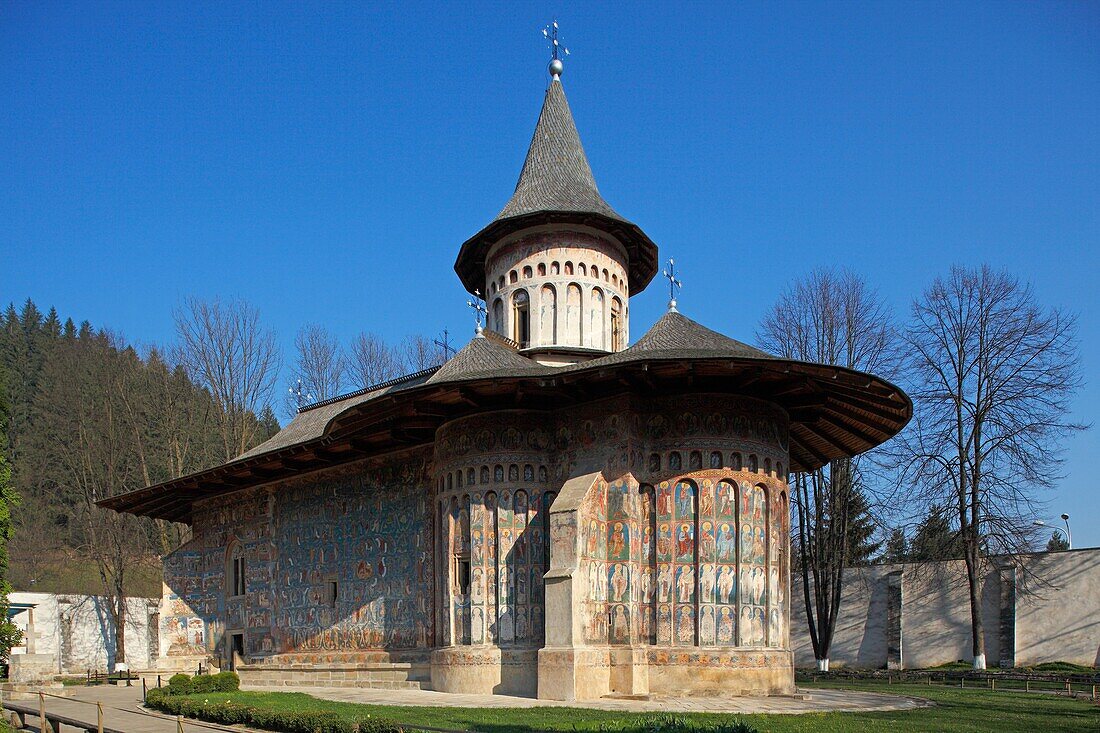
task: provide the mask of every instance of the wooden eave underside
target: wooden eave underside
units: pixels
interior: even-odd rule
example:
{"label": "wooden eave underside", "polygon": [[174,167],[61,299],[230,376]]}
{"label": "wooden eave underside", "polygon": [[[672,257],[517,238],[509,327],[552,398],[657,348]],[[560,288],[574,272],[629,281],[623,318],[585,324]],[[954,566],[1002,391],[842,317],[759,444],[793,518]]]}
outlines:
{"label": "wooden eave underside", "polygon": [[555,410],[624,394],[647,396],[705,393],[737,394],[767,400],[785,409],[790,416],[789,453],[791,471],[812,470],[835,458],[859,454],[889,439],[908,422],[912,407],[907,395],[886,382],[844,369],[796,362],[714,358],[686,360],[643,360],[595,370],[567,372],[557,375],[512,376],[422,385],[361,403],[332,418],[323,436],[276,451],[240,460],[169,482],[102,500],[101,507],[190,524],[194,502],[409,448],[431,444],[440,425],[461,416],[504,409]]}

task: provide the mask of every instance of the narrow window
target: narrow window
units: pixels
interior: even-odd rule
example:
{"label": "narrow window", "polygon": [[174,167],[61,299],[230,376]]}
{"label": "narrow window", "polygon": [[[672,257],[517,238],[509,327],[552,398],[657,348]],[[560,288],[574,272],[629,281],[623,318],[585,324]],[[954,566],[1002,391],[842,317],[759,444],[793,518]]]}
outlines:
{"label": "narrow window", "polygon": [[327,596],[326,601],[328,606],[334,608],[336,607],[338,598],[338,580],[331,580],[327,582]]}
{"label": "narrow window", "polygon": [[755,473],[759,471],[759,465],[757,456],[754,454],[749,454],[749,464],[748,471]]}
{"label": "narrow window", "polygon": [[524,279],[530,279],[533,275],[533,269],[529,266],[525,266],[522,271]]}
{"label": "narrow window", "polygon": [[471,577],[471,562],[468,556],[457,557],[456,577],[457,581],[457,590],[459,594],[464,596],[469,594]]}
{"label": "narrow window", "polygon": [[722,467],[722,454],[718,451],[713,451],[710,455],[710,468],[717,469]]}
{"label": "narrow window", "polygon": [[551,263],[551,275],[560,275],[560,264],[555,261]]}
{"label": "narrow window", "polygon": [[612,351],[619,351],[623,349],[622,308],[621,301],[617,298],[613,298],[611,306],[611,337],[612,341],[611,348]]}
{"label": "narrow window", "polygon": [[511,270],[509,274],[509,283],[514,284],[518,282],[518,274],[515,270]]}
{"label": "narrow window", "polygon": [[573,263],[568,261],[565,264],[565,269],[564,271],[566,276],[572,276],[574,273]]}
{"label": "narrow window", "polygon": [[673,471],[681,470],[682,465],[681,454],[675,451],[670,454],[669,459],[669,469]]}
{"label": "narrow window", "polygon": [[546,276],[546,267],[545,263],[538,263],[537,268],[537,274],[540,276]]}
{"label": "narrow window", "polygon": [[530,310],[529,297],[526,290],[518,290],[513,297],[513,339],[523,348],[528,347],[530,340]]}

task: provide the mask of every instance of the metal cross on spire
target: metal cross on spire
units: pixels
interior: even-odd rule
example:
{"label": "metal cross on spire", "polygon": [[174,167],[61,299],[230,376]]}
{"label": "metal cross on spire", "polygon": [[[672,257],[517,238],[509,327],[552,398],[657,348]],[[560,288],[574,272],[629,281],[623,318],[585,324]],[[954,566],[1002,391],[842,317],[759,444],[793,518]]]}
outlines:
{"label": "metal cross on spire", "polygon": [[547,41],[552,52],[552,58],[548,67],[549,72],[553,78],[559,79],[563,71],[563,65],[560,55],[568,56],[570,53],[569,49],[561,44],[558,37],[558,24],[556,18],[551,24],[546,26],[542,32]]}
{"label": "metal cross on spire", "polygon": [[450,345],[449,338],[449,331],[445,328],[442,333],[442,339],[433,339],[433,343],[442,349],[445,360],[448,360],[455,355],[456,350]]}
{"label": "metal cross on spire", "polygon": [[668,262],[668,268],[663,272],[663,276],[669,280],[670,284],[670,292],[669,311],[677,311],[676,293],[677,289],[682,288],[682,281],[676,278],[674,259],[670,258]]}
{"label": "metal cross on spire", "polygon": [[480,336],[483,332],[482,319],[484,315],[487,319],[487,309],[485,305],[483,296],[480,293],[480,289],[475,289],[474,293],[475,299],[467,301],[467,305],[476,312],[476,326],[475,333]]}
{"label": "metal cross on spire", "polygon": [[303,382],[300,378],[296,380],[296,385],[288,389],[289,394],[295,397],[297,409],[301,409],[303,405],[313,402],[314,396],[303,388]]}

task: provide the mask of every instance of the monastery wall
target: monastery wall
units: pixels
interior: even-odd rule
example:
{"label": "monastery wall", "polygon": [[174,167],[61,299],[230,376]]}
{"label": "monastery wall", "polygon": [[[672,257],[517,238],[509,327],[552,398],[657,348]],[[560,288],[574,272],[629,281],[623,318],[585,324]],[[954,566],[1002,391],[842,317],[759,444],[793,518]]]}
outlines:
{"label": "monastery wall", "polygon": [[[926,668],[961,660],[972,661],[969,597],[965,584],[965,563],[957,561],[879,565],[848,569],[829,664],[867,668]],[[1100,619],[1094,611],[1100,604],[1100,548],[1024,555],[1014,567],[1007,558],[991,558],[982,575],[981,592],[987,664],[992,667],[1028,666],[1044,662],[1063,661],[1086,665],[1100,665]],[[816,663],[806,625],[800,578],[794,577],[792,628],[796,664],[809,668]]]}
{"label": "monastery wall", "polygon": [[[162,649],[163,657],[226,656],[234,635],[242,635],[245,659],[267,658],[287,664],[334,662],[360,651],[427,649],[435,643],[432,615],[432,524],[424,452],[380,462],[366,462],[338,471],[248,491],[208,502],[196,508],[196,537],[166,559]],[[232,593],[233,560],[244,558],[244,594]]]}

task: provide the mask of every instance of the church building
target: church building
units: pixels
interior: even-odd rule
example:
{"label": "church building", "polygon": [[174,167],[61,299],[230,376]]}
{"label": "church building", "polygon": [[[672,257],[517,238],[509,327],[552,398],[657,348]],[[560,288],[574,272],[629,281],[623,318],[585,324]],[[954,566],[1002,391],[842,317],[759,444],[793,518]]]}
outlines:
{"label": "church building", "polygon": [[611,208],[596,186],[561,83],[557,59],[515,192],[497,217],[459,247],[455,269],[466,290],[486,303],[487,326],[443,365],[300,409],[295,419],[270,440],[224,465],[101,501],[111,509],[192,525],[193,538],[165,559],[160,641],[162,662],[192,668],[198,659],[239,670],[245,684],[413,687],[451,692],[515,694],[555,700],[581,700],[613,695],[788,694],[794,691],[790,620],[790,475],[868,450],[895,435],[911,417],[911,401],[900,389],[870,374],[775,357],[709,329],[678,312],[673,299],[667,313],[631,344],[630,297],[644,290],[659,271],[657,246],[642,229]]}

